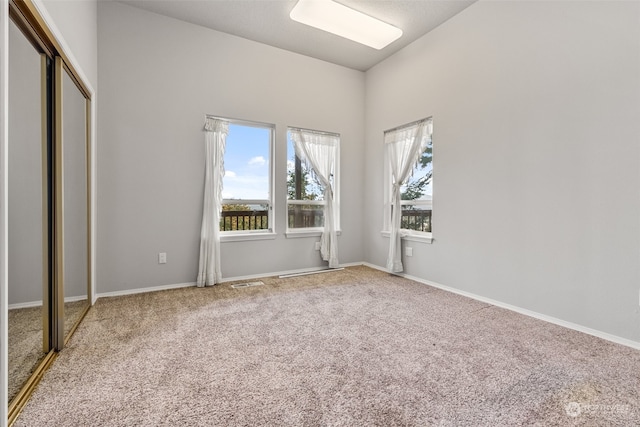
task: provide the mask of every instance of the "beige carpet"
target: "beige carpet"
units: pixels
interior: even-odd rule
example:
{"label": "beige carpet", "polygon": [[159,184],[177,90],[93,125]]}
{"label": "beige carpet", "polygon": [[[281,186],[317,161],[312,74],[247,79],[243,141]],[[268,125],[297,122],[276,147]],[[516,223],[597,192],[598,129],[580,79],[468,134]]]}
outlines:
{"label": "beige carpet", "polygon": [[8,401],[11,401],[17,394],[25,382],[31,375],[45,355],[42,348],[43,332],[42,307],[29,307],[31,308],[11,309],[8,313]]}
{"label": "beige carpet", "polygon": [[99,300],[48,372],[15,425],[22,426],[254,426],[258,425],[351,426],[483,426],[550,425],[640,426],[640,351],[638,351],[365,267],[356,267],[330,273],[287,279],[267,278],[264,286],[232,290],[228,284],[205,289],[189,288]]}
{"label": "beige carpet", "polygon": [[[42,307],[30,307],[9,310],[8,315],[8,402],[15,397],[46,355],[43,349],[43,318]],[[78,321],[85,310],[88,302],[84,301],[65,302],[65,337]]]}

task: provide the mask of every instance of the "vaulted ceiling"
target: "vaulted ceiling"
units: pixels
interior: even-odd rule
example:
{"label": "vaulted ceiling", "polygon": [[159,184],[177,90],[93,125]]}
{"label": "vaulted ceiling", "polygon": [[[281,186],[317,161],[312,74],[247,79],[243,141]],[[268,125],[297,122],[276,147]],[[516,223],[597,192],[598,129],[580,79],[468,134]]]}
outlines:
{"label": "vaulted ceiling", "polygon": [[121,0],[122,3],[233,35],[330,62],[358,70],[365,71],[435,28],[476,1],[477,0],[338,0],[338,2],[398,27],[403,30],[403,36],[382,50],[377,50],[299,23],[289,19],[289,13],[298,0]]}

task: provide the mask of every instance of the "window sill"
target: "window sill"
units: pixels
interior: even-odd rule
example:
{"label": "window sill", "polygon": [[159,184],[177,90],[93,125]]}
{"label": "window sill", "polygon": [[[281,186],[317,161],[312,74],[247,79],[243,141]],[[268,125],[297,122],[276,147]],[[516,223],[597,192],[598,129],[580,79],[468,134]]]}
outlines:
{"label": "window sill", "polygon": [[[298,238],[315,237],[319,237],[323,234],[323,229],[313,228],[308,228],[310,229],[288,230],[286,233],[286,238]],[[336,234],[341,236],[341,231],[337,229]]]}
{"label": "window sill", "polygon": [[[418,242],[422,243],[431,244],[433,243],[433,238],[432,233],[411,233],[404,231],[399,232],[402,240],[409,241]],[[390,237],[390,231],[382,231],[381,234],[385,237]]]}
{"label": "window sill", "polygon": [[272,240],[276,239],[276,233],[272,232],[268,232],[264,233],[250,233],[228,234],[221,234],[220,241],[221,239],[221,243],[230,242],[243,241],[266,240]]}

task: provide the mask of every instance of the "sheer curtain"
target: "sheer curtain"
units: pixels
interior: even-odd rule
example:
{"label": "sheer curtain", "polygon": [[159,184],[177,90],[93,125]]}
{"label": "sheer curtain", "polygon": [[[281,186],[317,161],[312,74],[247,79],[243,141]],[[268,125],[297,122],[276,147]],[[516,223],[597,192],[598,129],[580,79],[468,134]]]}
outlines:
{"label": "sheer curtain", "polygon": [[324,209],[324,228],[321,239],[321,255],[323,260],[328,262],[330,268],[339,268],[337,244],[337,237],[334,214],[334,191],[331,184],[331,176],[334,172],[336,161],[339,139],[339,135],[322,133],[304,130],[291,129],[290,132],[296,154],[301,160],[308,163],[323,188],[325,204]]}
{"label": "sheer curtain", "polygon": [[224,156],[226,139],[228,132],[228,122],[218,119],[206,118],[204,129],[205,133],[205,177],[204,200],[199,263],[199,270],[197,280],[197,287],[214,285],[222,280],[220,260],[220,234],[219,227],[222,204],[222,190],[224,171]]}
{"label": "sheer curtain", "polygon": [[427,119],[412,125],[386,132],[384,136],[385,148],[392,176],[392,189],[391,198],[392,214],[391,218],[389,252],[387,263],[387,269],[391,272],[403,272],[403,267],[401,259],[401,237],[400,232],[402,211],[401,200],[401,186],[405,184],[409,178],[415,164],[418,160],[427,143],[430,136],[428,129],[429,123]]}

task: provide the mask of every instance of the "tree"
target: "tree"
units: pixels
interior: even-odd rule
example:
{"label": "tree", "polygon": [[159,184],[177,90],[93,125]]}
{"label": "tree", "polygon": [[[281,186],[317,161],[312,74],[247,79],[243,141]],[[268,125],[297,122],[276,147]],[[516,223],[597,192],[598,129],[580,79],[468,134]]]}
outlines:
{"label": "tree", "polygon": [[[309,166],[294,155],[292,159],[294,163],[294,167],[288,169],[287,184],[288,200],[302,200],[315,201],[320,199],[323,192],[321,187]],[[322,208],[318,206],[312,206],[306,205],[294,204],[289,206],[289,227],[294,227],[296,228],[322,225],[317,222],[322,220]]]}
{"label": "tree", "polygon": [[425,175],[421,174],[417,177],[411,177],[404,190],[401,194],[401,200],[415,200],[420,198],[424,195],[427,186],[432,180],[433,172],[431,168],[432,158],[432,145],[430,142],[423,152],[417,163],[419,170],[426,170]]}
{"label": "tree", "polygon": [[251,209],[248,205],[242,204],[223,204],[222,207],[222,211],[250,211]]}
{"label": "tree", "polygon": [[287,184],[288,200],[318,200],[321,193],[320,187],[312,176],[312,174],[308,167],[295,156],[295,167],[288,170]]}

